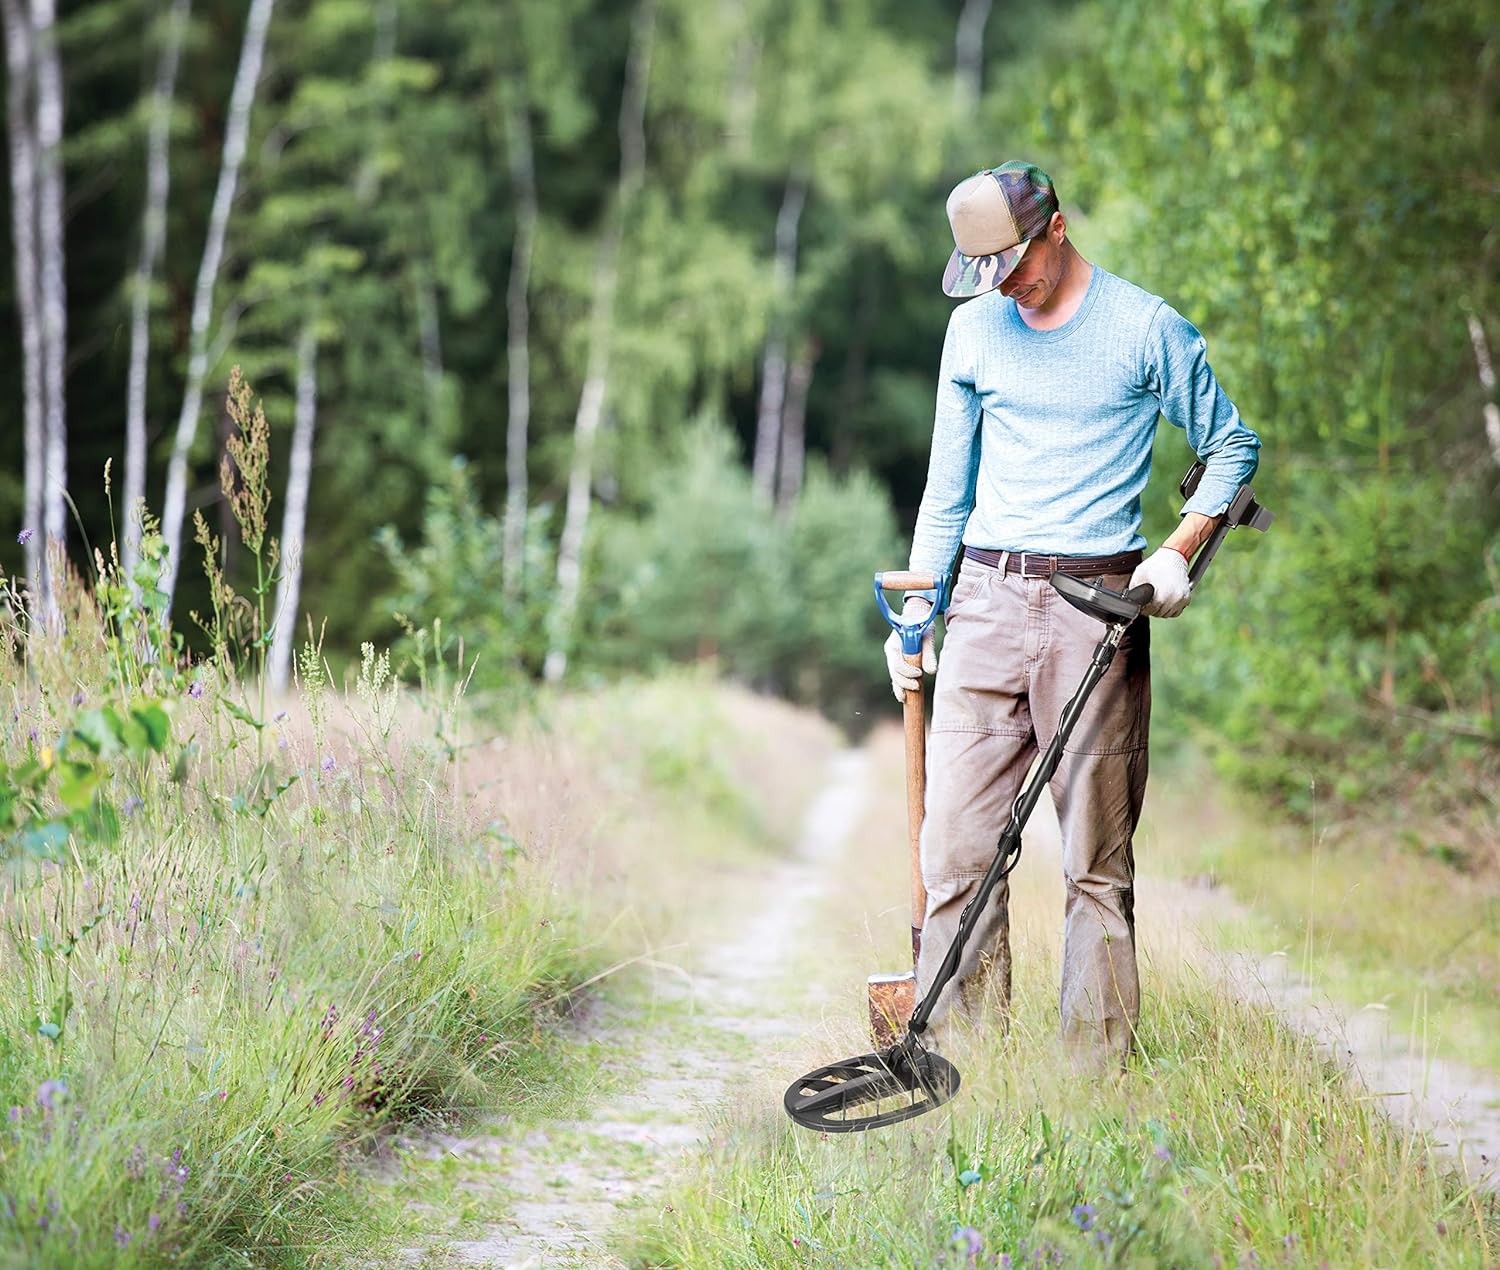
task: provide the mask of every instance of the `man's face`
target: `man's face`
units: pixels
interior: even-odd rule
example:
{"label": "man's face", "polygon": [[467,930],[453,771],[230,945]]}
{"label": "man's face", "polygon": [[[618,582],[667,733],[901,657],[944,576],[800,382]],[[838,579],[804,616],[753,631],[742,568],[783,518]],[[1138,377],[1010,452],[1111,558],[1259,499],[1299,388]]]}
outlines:
{"label": "man's face", "polygon": [[1002,295],[1016,300],[1019,306],[1029,309],[1043,308],[1051,298],[1062,278],[1065,263],[1062,249],[1065,227],[1061,213],[1055,213],[1045,232],[1031,241],[1021,262],[999,286]]}

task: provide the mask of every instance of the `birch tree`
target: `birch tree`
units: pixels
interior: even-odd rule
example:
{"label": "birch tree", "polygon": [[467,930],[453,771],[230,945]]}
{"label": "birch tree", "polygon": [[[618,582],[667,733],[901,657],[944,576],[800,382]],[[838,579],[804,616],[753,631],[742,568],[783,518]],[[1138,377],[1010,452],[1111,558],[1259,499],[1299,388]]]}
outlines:
{"label": "birch tree", "polygon": [[24,477],[23,533],[27,533],[25,556],[27,577],[46,587],[42,500],[44,436],[42,386],[42,335],[37,292],[36,149],[32,31],[29,17],[18,0],[0,0],[0,13],[6,41],[7,83],[6,115],[10,171],[13,251],[16,303],[22,350]]}
{"label": "birch tree", "polygon": [[777,461],[781,446],[781,429],[786,390],[787,364],[786,341],[786,311],[795,283],[798,231],[807,191],[807,177],[795,171],[788,179],[775,227],[775,251],[773,267],[777,310],[764,350],[753,466],[753,486],[758,496],[769,505],[775,491]]}
{"label": "birch tree", "polygon": [[982,90],[984,35],[993,0],[965,0],[956,29],[955,38],[954,105],[961,122],[972,114],[979,102]]}
{"label": "birch tree", "polygon": [[527,455],[530,409],[529,294],[532,253],[538,215],[538,205],[528,103],[517,88],[502,88],[505,98],[506,144],[516,216],[507,299],[508,408],[506,458],[506,498],[502,572],[505,601],[514,603],[521,590],[526,522],[529,500]]}
{"label": "birch tree", "polygon": [[222,261],[227,227],[244,153],[274,0],[252,0],[231,97],[221,156],[220,171],[195,288],[189,335],[190,347],[187,380],[168,470],[162,526],[167,555],[162,589],[171,600],[179,573],[181,532],[185,509],[188,458],[195,438],[209,363],[209,332],[215,286]]}
{"label": "birch tree", "polygon": [[317,402],[317,342],[315,320],[310,316],[302,326],[297,345],[295,423],[289,458],[290,466],[286,490],[280,546],[281,566],[273,613],[273,633],[268,665],[269,684],[274,693],[284,692],[288,683],[291,654],[297,626]]}
{"label": "birch tree", "polygon": [[164,250],[170,171],[168,159],[169,124],[183,37],[192,0],[174,0],[165,23],[151,100],[147,145],[147,181],[140,248],[131,297],[131,337],[127,395],[126,435],[121,536],[123,544],[123,571],[133,591],[141,535],[140,506],[145,496],[146,443],[146,395],[150,301],[156,268]]}
{"label": "birch tree", "polygon": [[642,0],[634,14],[619,119],[621,158],[615,203],[606,220],[595,263],[592,306],[585,379],[575,419],[573,460],[570,469],[564,524],[559,546],[556,593],[543,678],[554,683],[564,676],[579,596],[583,547],[591,504],[595,447],[607,400],[619,250],[625,220],[644,178],[645,150],[644,119],[655,14],[654,0]]}
{"label": "birch tree", "polygon": [[786,397],[780,433],[780,452],[776,502],[778,513],[788,516],[795,507],[801,492],[805,467],[807,402],[819,348],[817,339],[809,337],[802,341],[788,373]]}
{"label": "birch tree", "polygon": [[[67,334],[63,181],[61,153],[63,110],[60,64],[56,46],[55,0],[31,0],[30,10],[34,64],[36,139],[37,291],[41,320],[43,431],[43,488],[41,514],[48,553],[63,551],[66,537],[65,500],[67,469],[65,382]],[[45,562],[42,571],[44,608],[50,618],[55,604],[55,583]]]}
{"label": "birch tree", "polygon": [[1465,317],[1476,362],[1478,377],[1486,398],[1483,405],[1483,416],[1487,441],[1496,464],[1500,466],[1500,395],[1497,391],[1497,379],[1483,325],[1477,314],[1471,311]]}

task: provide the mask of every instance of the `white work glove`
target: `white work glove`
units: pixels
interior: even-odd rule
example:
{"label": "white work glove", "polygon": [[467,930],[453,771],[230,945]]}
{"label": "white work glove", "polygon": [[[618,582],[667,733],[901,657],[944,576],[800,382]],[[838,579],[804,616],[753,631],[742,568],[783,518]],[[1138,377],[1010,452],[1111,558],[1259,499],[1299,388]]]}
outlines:
{"label": "white work glove", "polygon": [[[904,704],[906,692],[920,689],[920,674],[918,668],[905,661],[899,632],[893,630],[884,647],[894,695],[897,701]],[[923,636],[921,654],[921,671],[930,674],[935,673],[937,666],[933,627],[929,626]],[[917,597],[909,597],[905,603],[902,616],[903,624],[910,624],[924,620],[931,607],[927,600]]]}
{"label": "white work glove", "polygon": [[1149,556],[1134,570],[1130,580],[1130,588],[1148,582],[1154,589],[1154,599],[1141,610],[1148,616],[1171,618],[1179,616],[1186,609],[1191,597],[1191,586],[1187,561],[1181,553],[1169,547],[1160,547]]}

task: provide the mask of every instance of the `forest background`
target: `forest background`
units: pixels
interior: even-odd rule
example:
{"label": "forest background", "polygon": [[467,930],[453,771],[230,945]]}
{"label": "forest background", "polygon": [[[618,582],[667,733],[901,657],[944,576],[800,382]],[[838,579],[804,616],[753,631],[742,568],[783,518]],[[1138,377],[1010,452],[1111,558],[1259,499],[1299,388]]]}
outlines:
{"label": "forest background", "polygon": [[[1279,522],[1262,542],[1237,534],[1206,596],[1158,644],[1158,720],[1291,814],[1401,820],[1409,846],[1465,867],[1494,866],[1500,798],[1500,397],[1494,384],[1497,5],[1379,0],[900,4],[885,0],[87,0],[5,0],[10,251],[0,267],[0,526],[0,567],[44,609],[49,535],[82,571],[115,539],[193,652],[212,601],[194,544],[193,512],[241,592],[257,585],[220,484],[230,366],[242,366],[271,422],[273,521],[289,580],[275,600],[273,674],[311,621],[331,655],[426,628],[476,658],[474,684],[514,708],[543,680],[601,678],[689,658],[820,709],[854,731],[887,699],[870,572],[902,563],[925,472],[936,363],[951,303],[937,285],[951,244],[942,201],[955,180],[1014,156],[1049,170],[1084,255],[1168,299],[1206,334],[1216,373],[1265,443],[1255,489]],[[1172,522],[1187,444],[1164,426],[1145,515],[1154,539]],[[138,494],[162,525],[142,540],[130,528]]]}

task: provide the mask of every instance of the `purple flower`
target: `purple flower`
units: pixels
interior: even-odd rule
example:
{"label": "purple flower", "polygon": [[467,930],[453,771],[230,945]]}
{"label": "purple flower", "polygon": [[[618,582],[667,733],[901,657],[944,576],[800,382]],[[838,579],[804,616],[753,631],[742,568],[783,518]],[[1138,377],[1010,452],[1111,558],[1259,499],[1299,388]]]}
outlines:
{"label": "purple flower", "polygon": [[70,700],[73,706],[79,706],[83,704],[85,699],[84,691],[80,690],[74,694]]}
{"label": "purple flower", "polygon": [[997,1265],[1003,1270],[1012,1270],[1013,1262],[1009,1253],[1001,1253]]}
{"label": "purple flower", "polygon": [[324,774],[334,772],[336,765],[334,755],[330,754],[324,757],[321,764],[321,769]]}
{"label": "purple flower", "polygon": [[965,1226],[955,1229],[951,1242],[954,1247],[963,1252],[970,1261],[974,1260],[983,1249],[983,1239],[980,1233],[971,1226]]}
{"label": "purple flower", "polygon": [[22,1113],[22,1108],[17,1105],[12,1105],[9,1109],[9,1119],[13,1122],[17,1122],[21,1119]]}
{"label": "purple flower", "polygon": [[1156,1159],[1166,1162],[1169,1162],[1172,1158],[1172,1153],[1164,1144],[1156,1147],[1153,1153]]}
{"label": "purple flower", "polygon": [[39,1087],[36,1097],[37,1103],[47,1111],[53,1110],[56,1097],[60,1095],[65,1095],[67,1091],[66,1083],[60,1079],[48,1079]]}
{"label": "purple flower", "polygon": [[1093,1228],[1095,1213],[1094,1207],[1089,1204],[1078,1204],[1072,1207],[1072,1219],[1081,1231],[1088,1231]]}
{"label": "purple flower", "polygon": [[187,689],[188,695],[192,698],[197,699],[202,697],[204,690],[203,682],[195,680]]}
{"label": "purple flower", "polygon": [[176,1212],[179,1217],[185,1218],[188,1213],[188,1206],[187,1201],[179,1200],[176,1205]]}
{"label": "purple flower", "polygon": [[33,536],[34,530],[27,528],[21,530],[18,534],[16,539],[17,543],[23,545],[29,542]]}
{"label": "purple flower", "polygon": [[121,1226],[117,1223],[114,1233],[114,1241],[117,1246],[122,1249],[128,1246],[131,1241],[131,1235]]}
{"label": "purple flower", "polygon": [[138,796],[130,795],[122,805],[123,814],[128,818],[132,817],[143,805],[143,801]]}
{"label": "purple flower", "polygon": [[161,1217],[153,1211],[148,1218],[148,1230],[153,1233],[157,1231],[161,1222]]}
{"label": "purple flower", "polygon": [[125,1166],[126,1175],[135,1181],[144,1177],[146,1170],[146,1157],[144,1149],[138,1144],[127,1159]]}

